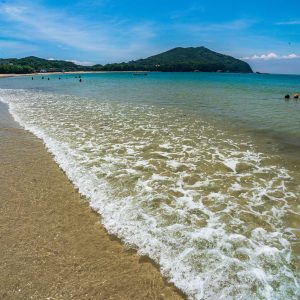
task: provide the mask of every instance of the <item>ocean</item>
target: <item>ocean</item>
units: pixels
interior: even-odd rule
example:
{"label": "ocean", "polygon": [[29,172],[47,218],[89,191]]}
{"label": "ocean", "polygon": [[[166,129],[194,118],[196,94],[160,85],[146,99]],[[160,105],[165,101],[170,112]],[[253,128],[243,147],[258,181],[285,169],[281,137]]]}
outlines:
{"label": "ocean", "polygon": [[162,273],[191,299],[300,299],[300,100],[285,100],[284,95],[300,92],[300,76],[280,75],[200,73],[150,73],[146,76],[135,76],[131,73],[111,73],[81,74],[82,83],[76,74],[42,76],[6,78],[0,80],[0,100],[8,104],[11,114],[23,127],[42,139],[56,161],[73,183],[86,198],[92,208],[101,214],[103,224],[110,233],[119,237],[128,246],[138,250],[139,254],[148,256],[158,263]]}

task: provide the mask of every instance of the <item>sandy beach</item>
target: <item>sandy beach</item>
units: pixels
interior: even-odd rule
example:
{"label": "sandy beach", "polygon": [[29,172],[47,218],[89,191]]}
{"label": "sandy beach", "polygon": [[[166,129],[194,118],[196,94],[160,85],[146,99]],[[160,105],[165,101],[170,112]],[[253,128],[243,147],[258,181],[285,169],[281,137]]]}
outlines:
{"label": "sandy beach", "polygon": [[28,74],[0,74],[0,79],[3,78],[13,77],[24,76],[28,76]]}
{"label": "sandy beach", "polygon": [[100,217],[89,208],[87,201],[80,196],[63,172],[52,159],[51,155],[46,151],[42,142],[30,133],[25,131],[13,121],[7,110],[7,106],[0,102],[0,160],[1,164],[0,173],[0,219],[0,265],[0,299],[181,299],[185,297],[173,286],[169,284],[161,275],[158,269],[149,259],[138,256],[134,250],[129,250],[116,238],[107,234],[100,221]]}
{"label": "sandy beach", "polygon": [[39,75],[39,76],[58,75],[79,74],[87,74],[106,73],[139,73],[152,72],[150,71],[71,71],[69,72],[42,72],[44,73],[39,72],[35,73],[19,74],[0,74],[0,79],[3,78],[13,77],[28,76],[34,76]]}
{"label": "sandy beach", "polygon": [[79,74],[98,73],[102,73],[104,72],[88,71],[77,71],[75,72],[52,72],[36,73],[18,74],[0,74],[0,80],[1,78],[16,77],[25,76],[29,76],[44,75],[42,76],[52,75],[61,74],[59,75],[68,74]]}

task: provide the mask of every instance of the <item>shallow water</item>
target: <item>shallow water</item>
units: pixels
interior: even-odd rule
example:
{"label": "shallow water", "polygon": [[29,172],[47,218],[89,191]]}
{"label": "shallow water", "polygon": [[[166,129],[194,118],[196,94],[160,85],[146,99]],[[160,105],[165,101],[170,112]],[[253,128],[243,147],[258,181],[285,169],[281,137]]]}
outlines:
{"label": "shallow water", "polygon": [[298,299],[300,295],[299,274],[300,177],[298,160],[300,131],[300,104],[292,100],[285,102],[281,96],[288,91],[296,91],[300,76],[271,76],[224,74],[189,74],[150,74],[142,78],[128,74],[100,74],[84,75],[82,84],[70,74],[59,80],[53,75],[49,81],[39,77],[6,79],[0,82],[0,100],[9,104],[11,112],[19,123],[42,139],[57,161],[82,194],[88,197],[91,206],[101,213],[105,227],[141,253],[149,256],[159,263],[163,273],[192,299]]}

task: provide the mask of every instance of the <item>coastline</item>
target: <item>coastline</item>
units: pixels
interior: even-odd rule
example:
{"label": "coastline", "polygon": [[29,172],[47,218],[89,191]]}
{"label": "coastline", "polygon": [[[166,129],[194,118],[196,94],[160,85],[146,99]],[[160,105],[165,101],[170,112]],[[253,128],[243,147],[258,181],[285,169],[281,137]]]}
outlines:
{"label": "coastline", "polygon": [[0,74],[0,79],[3,78],[16,77],[23,76],[27,76],[30,74]]}
{"label": "coastline", "polygon": [[36,73],[32,73],[18,74],[0,74],[0,79],[3,78],[13,77],[28,76],[45,75],[43,76],[52,75],[56,75],[61,74],[59,75],[68,74],[81,74],[98,73],[107,73],[103,71],[73,71],[71,72],[49,72],[39,73],[41,72]]}
{"label": "coastline", "polygon": [[16,74],[0,74],[0,79],[3,78],[13,77],[28,76],[36,76],[36,75],[40,76],[45,75],[43,76],[52,75],[59,75],[78,74],[92,74],[111,73],[143,73],[147,72],[148,73],[152,72],[153,74],[153,71],[71,71],[69,72],[45,72],[41,73],[41,72],[34,73]]}
{"label": "coastline", "polygon": [[55,299],[76,299],[80,298],[97,299],[183,299],[184,297],[172,284],[168,284],[155,265],[150,259],[138,256],[134,250],[128,250],[117,238],[109,235],[100,223],[100,216],[91,210],[86,200],[76,191],[71,183],[46,150],[41,140],[19,126],[9,114],[7,105],[0,102],[0,134],[2,142],[0,146],[1,151],[0,158],[2,167],[0,171],[1,185],[0,193],[2,201],[0,205],[1,215],[0,237],[1,267],[0,299],[22,299],[26,298],[37,299],[44,299],[48,297]]}

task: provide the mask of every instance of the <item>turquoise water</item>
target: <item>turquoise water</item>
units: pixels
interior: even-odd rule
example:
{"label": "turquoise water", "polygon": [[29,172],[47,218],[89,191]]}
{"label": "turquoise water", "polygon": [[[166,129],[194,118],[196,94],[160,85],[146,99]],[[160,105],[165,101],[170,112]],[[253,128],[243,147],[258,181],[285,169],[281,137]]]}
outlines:
{"label": "turquoise water", "polygon": [[243,74],[185,73],[150,73],[146,76],[134,76],[130,73],[82,74],[82,83],[73,75],[53,75],[43,80],[41,76],[0,79],[0,100],[9,104],[10,111],[18,122],[43,140],[57,162],[80,191],[90,201],[90,205],[102,215],[102,222],[109,232],[117,235],[127,244],[153,259],[160,265],[162,273],[187,294],[190,299],[298,299],[300,295],[299,275],[300,237],[300,161],[300,102],[294,100],[284,101],[285,93],[293,94],[300,91],[300,76]]}
{"label": "turquoise water", "polygon": [[130,73],[115,73],[107,74],[85,74],[82,83],[78,82],[74,75],[61,75],[62,80],[58,80],[58,75],[52,75],[49,80],[41,80],[41,76],[36,76],[34,81],[30,77],[1,80],[0,87],[11,88],[40,89],[46,91],[72,94],[85,97],[113,101],[139,103],[179,108],[189,113],[196,113],[204,117],[216,117],[222,121],[247,130],[256,130],[262,132],[268,131],[269,135],[280,138],[293,144],[300,142],[300,101],[291,100],[287,102],[283,101],[284,95],[289,94],[300,93],[300,76],[286,75],[229,74],[203,73],[151,73],[147,76],[134,76]]}

